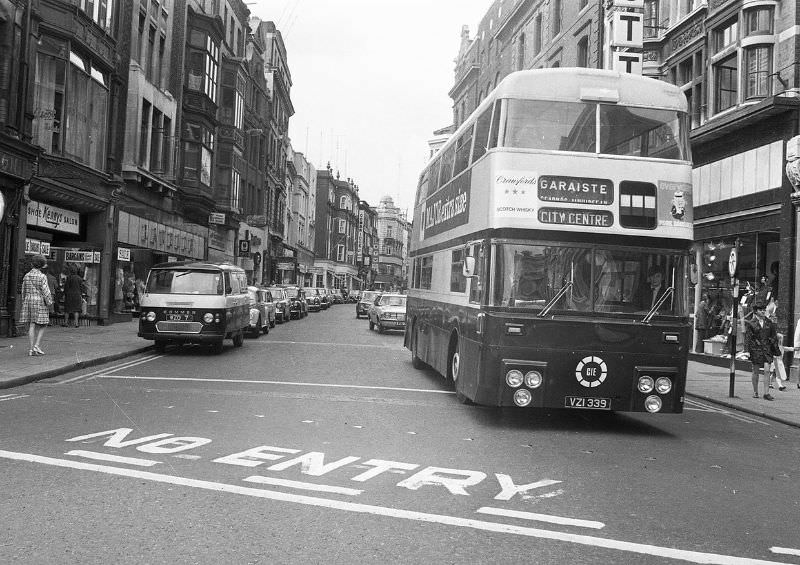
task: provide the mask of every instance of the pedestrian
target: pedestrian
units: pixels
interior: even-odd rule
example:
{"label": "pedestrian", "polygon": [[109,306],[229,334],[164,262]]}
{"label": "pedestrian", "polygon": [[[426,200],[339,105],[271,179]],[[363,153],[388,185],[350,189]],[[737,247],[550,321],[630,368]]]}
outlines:
{"label": "pedestrian", "polygon": [[[84,283],[82,278],[78,275],[78,271],[76,265],[70,265],[69,270],[70,273],[67,278],[65,284],[65,297],[64,322],[67,327],[79,327],[79,317],[82,311],[82,299]],[[74,318],[74,326],[71,325],[69,319],[71,313]]]}
{"label": "pedestrian", "polygon": [[704,347],[704,340],[708,339],[711,322],[711,311],[709,305],[708,295],[703,293],[700,301],[697,306],[695,313],[695,327],[697,331],[697,336],[696,353],[703,353]]}
{"label": "pedestrian", "polygon": [[40,346],[44,331],[49,322],[49,307],[53,304],[53,299],[44,270],[47,266],[47,261],[43,255],[37,254],[32,257],[32,267],[23,278],[22,285],[22,304],[20,322],[29,324],[28,330],[29,344],[29,356],[45,355]]}
{"label": "pedestrian", "polygon": [[[57,281],[54,275],[48,270],[46,274],[48,285],[50,292],[52,298],[56,297]],[[54,298],[49,307],[49,313],[54,315],[55,311],[55,300]]]}
{"label": "pedestrian", "polygon": [[762,368],[764,372],[763,387],[764,392],[763,399],[770,401],[775,400],[769,392],[769,377],[770,367],[774,356],[780,354],[777,341],[777,332],[775,324],[767,318],[765,313],[766,305],[761,301],[757,301],[754,305],[754,317],[746,323],[745,334],[745,348],[749,353],[752,371],[753,398],[758,398],[759,373]]}
{"label": "pedestrian", "polygon": [[[800,318],[797,323],[793,338],[793,366],[800,366]],[[797,386],[800,390],[800,371],[798,374],[798,381]]]}

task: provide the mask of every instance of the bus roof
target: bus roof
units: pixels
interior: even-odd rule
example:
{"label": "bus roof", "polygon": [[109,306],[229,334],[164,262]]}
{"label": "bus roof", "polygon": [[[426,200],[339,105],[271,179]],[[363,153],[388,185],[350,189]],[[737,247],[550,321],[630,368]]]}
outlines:
{"label": "bus roof", "polygon": [[487,98],[518,98],[552,100],[580,100],[622,104],[627,105],[653,107],[686,111],[688,107],[686,100],[678,87],[669,83],[644,76],[608,70],[584,68],[549,68],[514,72],[507,75]]}

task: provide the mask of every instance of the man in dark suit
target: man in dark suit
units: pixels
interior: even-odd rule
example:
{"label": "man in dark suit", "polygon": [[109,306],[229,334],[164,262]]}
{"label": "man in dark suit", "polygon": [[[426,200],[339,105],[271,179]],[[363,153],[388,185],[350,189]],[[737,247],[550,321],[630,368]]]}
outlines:
{"label": "man in dark suit", "polygon": [[[661,296],[666,290],[663,273],[656,267],[651,267],[648,271],[647,283],[641,287],[638,294],[637,303],[639,307],[643,310],[649,311],[655,304]],[[659,309],[659,311],[664,311],[669,309],[669,301],[666,301]]]}
{"label": "man in dark suit", "polygon": [[779,354],[776,325],[765,315],[766,306],[763,301],[757,300],[754,305],[752,319],[746,322],[745,329],[745,348],[749,353],[752,366],[752,373],[753,397],[758,398],[758,391],[759,373],[762,366],[764,371],[763,393],[763,399],[770,401],[775,400],[769,392],[769,378],[770,368],[774,355]]}

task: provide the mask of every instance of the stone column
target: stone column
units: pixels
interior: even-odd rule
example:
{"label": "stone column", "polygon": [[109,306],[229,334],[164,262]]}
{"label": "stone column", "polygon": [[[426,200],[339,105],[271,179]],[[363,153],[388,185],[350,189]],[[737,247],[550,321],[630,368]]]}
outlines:
{"label": "stone column", "polygon": [[792,300],[793,310],[788,321],[788,338],[787,343],[791,345],[796,324],[800,318],[800,239],[800,193],[800,136],[795,136],[787,142],[786,153],[786,174],[793,187],[793,191],[790,196],[794,214],[794,233],[796,234],[794,244],[795,249],[791,255],[794,259],[793,272],[793,285]]}

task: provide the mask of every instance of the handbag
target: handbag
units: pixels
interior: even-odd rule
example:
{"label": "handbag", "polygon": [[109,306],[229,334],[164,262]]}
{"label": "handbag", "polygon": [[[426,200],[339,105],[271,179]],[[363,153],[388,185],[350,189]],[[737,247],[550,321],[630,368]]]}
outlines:
{"label": "handbag", "polygon": [[86,315],[87,313],[88,306],[87,301],[86,299],[82,297],[81,300],[81,311],[82,315]]}
{"label": "handbag", "polygon": [[787,381],[788,379],[785,366],[783,360],[781,356],[774,357],[774,362],[776,378],[781,381]]}

